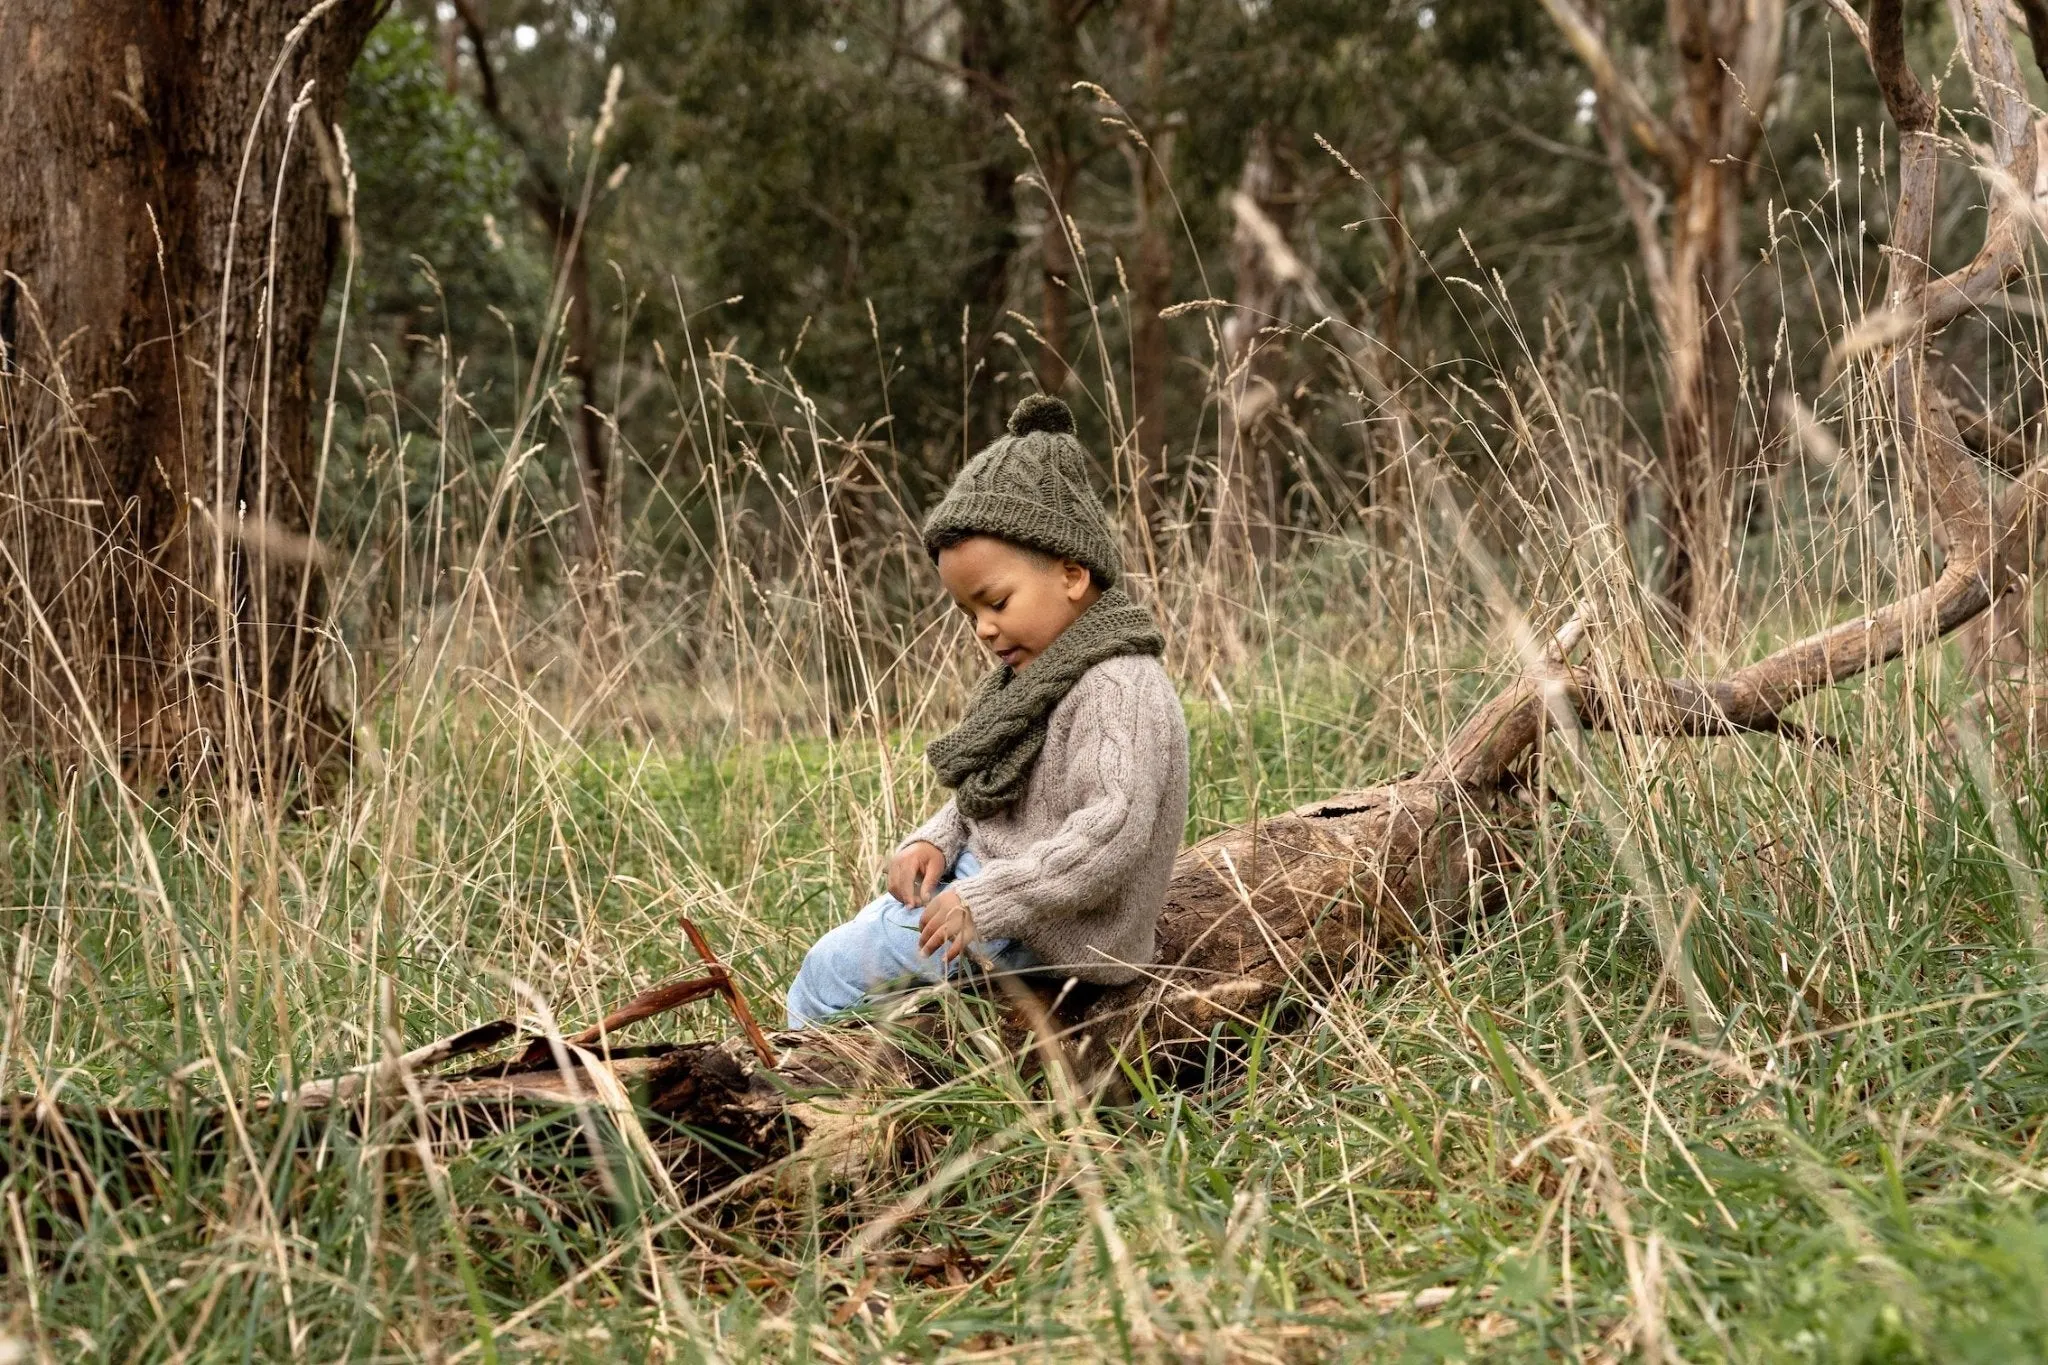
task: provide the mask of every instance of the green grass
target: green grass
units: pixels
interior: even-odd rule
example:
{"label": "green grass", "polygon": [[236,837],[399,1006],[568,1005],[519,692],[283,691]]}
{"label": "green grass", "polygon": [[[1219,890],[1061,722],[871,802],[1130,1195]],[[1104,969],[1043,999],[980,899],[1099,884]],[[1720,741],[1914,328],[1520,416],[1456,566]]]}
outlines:
{"label": "green grass", "polygon": [[[2040,843],[2002,850],[1980,796],[1924,740],[1926,678],[1894,676],[1819,709],[1855,741],[1839,760],[1760,741],[1645,750],[1596,740],[1593,770],[1553,765],[1561,796],[1525,840],[1529,869],[1471,944],[1392,966],[1262,1026],[1206,1089],[1140,1089],[1134,1106],[1076,1114],[970,1045],[935,1090],[893,1098],[870,1121],[884,1154],[850,1177],[798,1163],[723,1200],[686,1208],[618,1130],[539,1121],[433,1165],[330,1131],[321,1161],[291,1156],[261,1117],[218,1170],[174,1160],[142,1198],[56,1185],[4,1147],[5,1330],[40,1353],[118,1358],[778,1358],[1265,1359],[1624,1358],[1658,1332],[1684,1360],[2018,1360],[2048,1351],[2041,1119],[2048,1114],[2048,1013],[2025,923]],[[915,737],[574,743],[517,711],[450,702],[377,779],[274,834],[249,812],[165,808],[144,815],[162,894],[105,790],[16,774],[5,855],[6,1087],[126,1105],[261,1091],[373,1056],[383,987],[408,1042],[522,1008],[519,982],[569,1024],[688,962],[675,917],[691,914],[733,960],[765,1013],[811,938],[867,896],[881,852],[930,800]],[[1196,783],[1189,835],[1401,768],[1416,756],[1391,718],[1325,675],[1251,667],[1225,696],[1192,703]],[[1724,1022],[1698,1037],[1662,968],[1651,917],[1660,900],[1682,919],[1702,989]],[[663,1037],[729,1032],[731,1021],[702,1005],[663,1024]],[[2048,794],[2024,768],[2008,775],[2022,818]]]}

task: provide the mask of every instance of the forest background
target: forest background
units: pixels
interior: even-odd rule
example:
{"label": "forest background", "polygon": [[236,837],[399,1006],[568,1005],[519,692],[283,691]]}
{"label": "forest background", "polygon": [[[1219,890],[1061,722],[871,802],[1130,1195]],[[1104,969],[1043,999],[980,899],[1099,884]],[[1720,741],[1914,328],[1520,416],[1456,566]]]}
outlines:
{"label": "forest background", "polygon": [[[1950,579],[1968,511],[1921,471],[1891,358],[1925,349],[1925,414],[1990,495],[2028,488],[2042,411],[2040,64],[2048,10],[1990,0],[344,0],[232,134],[193,139],[248,177],[241,285],[260,328],[170,329],[191,354],[148,382],[149,342],[91,372],[0,205],[8,486],[0,864],[9,989],[0,1079],[22,1097],[0,1142],[2,1357],[2026,1359],[2048,1279],[2035,615],[2024,582],[1992,590],[2002,607],[1956,641],[1821,694],[1798,723],[1771,711],[1747,739],[1588,711],[1504,781],[1512,859],[1454,924],[1288,976],[1175,1071],[1132,1058],[1119,1100],[1095,1106],[1036,1075],[971,999],[917,1084],[862,1098],[848,1150],[700,1178],[718,1143],[663,1129],[621,1096],[438,1148],[412,1139],[405,1103],[324,1120],[265,1100],[465,1026],[513,1016],[541,1032],[590,1021],[648,984],[693,969],[676,917],[701,925],[765,1017],[806,944],[867,896],[881,858],[938,794],[921,766],[983,666],[938,590],[914,534],[921,510],[1033,392],[1065,398],[1125,536],[1139,592],[1167,625],[1195,760],[1191,843],[1397,774],[1428,771],[1480,700],[1585,647],[1587,676],[1710,679]],[[175,480],[160,537],[95,521],[123,400],[171,408],[212,452]],[[155,1160],[139,1192],[31,1113],[189,1111],[229,1116]],[[1935,274],[1999,268],[1937,327],[1901,323],[1901,260]],[[126,237],[174,316],[192,233],[152,215]],[[156,66],[106,62],[139,127],[162,129]],[[196,554],[161,599],[133,586],[132,561]],[[90,548],[41,537],[28,509],[77,508]],[[722,1038],[729,1016],[703,1004],[648,1037]],[[1938,192],[1912,198],[1901,146],[1940,148]],[[299,242],[304,322],[275,324]],[[1872,72],[1918,72],[1933,120]],[[0,138],[0,187],[37,151]]]}

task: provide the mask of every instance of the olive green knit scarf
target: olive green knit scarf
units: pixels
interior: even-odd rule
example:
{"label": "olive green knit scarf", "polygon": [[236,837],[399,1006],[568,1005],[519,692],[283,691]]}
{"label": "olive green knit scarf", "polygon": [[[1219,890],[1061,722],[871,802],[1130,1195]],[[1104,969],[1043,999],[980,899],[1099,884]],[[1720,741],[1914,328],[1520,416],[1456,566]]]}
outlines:
{"label": "olive green knit scarf", "polygon": [[928,746],[927,756],[941,784],[954,789],[957,810],[971,821],[995,816],[1021,797],[1043,748],[1052,711],[1087,671],[1104,660],[1127,655],[1164,653],[1164,640],[1149,611],[1131,599],[1121,586],[1111,586],[1022,671],[999,665],[979,686],[960,725]]}

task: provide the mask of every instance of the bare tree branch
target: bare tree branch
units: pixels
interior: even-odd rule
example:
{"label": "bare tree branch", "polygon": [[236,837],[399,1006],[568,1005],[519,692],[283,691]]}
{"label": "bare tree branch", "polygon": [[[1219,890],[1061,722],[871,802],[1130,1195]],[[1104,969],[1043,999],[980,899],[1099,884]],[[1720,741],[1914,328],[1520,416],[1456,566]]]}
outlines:
{"label": "bare tree branch", "polygon": [[1995,304],[2024,266],[2026,242],[2032,230],[2039,163],[2033,120],[1999,0],[1952,0],[1956,22],[1980,102],[1992,126],[1989,208],[1984,241],[1970,263],[1941,277],[1929,279],[1939,149],[1935,139],[1937,108],[1905,60],[1901,0],[1872,0],[1871,63],[1900,134],[1900,188],[1890,252],[1890,307],[1859,324],[1836,348],[1835,363],[1919,329],[1934,333],[1959,317]]}
{"label": "bare tree branch", "polygon": [[1677,173],[1681,173],[1687,154],[1683,137],[1655,112],[1634,84],[1619,69],[1600,29],[1574,0],[1540,0],[1587,71],[1599,98],[1619,109],[1630,132],[1649,154]]}
{"label": "bare tree branch", "polygon": [[1848,0],[1825,0],[1830,8],[1845,22],[1855,40],[1865,53],[1870,58],[1872,41],[1869,28],[1864,21],[1856,12]]}
{"label": "bare tree branch", "polygon": [[1860,35],[1887,108],[1901,136],[1934,129],[1937,107],[1920,83],[1906,58],[1903,21],[1903,0],[1872,0],[1868,33]]}

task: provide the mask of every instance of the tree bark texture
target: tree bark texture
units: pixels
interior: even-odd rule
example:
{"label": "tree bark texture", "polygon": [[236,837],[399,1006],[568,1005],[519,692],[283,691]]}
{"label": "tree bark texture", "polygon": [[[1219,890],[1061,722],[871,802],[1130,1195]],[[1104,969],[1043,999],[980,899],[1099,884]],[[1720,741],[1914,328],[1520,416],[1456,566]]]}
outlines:
{"label": "tree bark texture", "polygon": [[323,387],[310,365],[346,209],[337,175],[323,175],[320,146],[338,117],[348,74],[383,0],[251,4],[146,0],[9,0],[0,15],[0,301],[0,422],[0,715],[10,744],[113,760],[153,778],[217,768],[267,785],[346,752],[345,728],[320,689],[321,554],[314,540],[319,442],[311,426]]}

